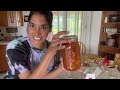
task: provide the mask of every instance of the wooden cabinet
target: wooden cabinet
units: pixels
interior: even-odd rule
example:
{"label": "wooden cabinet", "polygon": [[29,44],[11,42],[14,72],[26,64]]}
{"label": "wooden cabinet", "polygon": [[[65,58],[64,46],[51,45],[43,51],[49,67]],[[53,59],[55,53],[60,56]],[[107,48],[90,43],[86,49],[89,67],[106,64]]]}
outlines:
{"label": "wooden cabinet", "polygon": [[0,26],[23,26],[23,25],[24,20],[23,22],[23,16],[22,11],[0,11]]}
{"label": "wooden cabinet", "polygon": [[6,54],[6,45],[0,45],[0,72],[6,72],[8,68],[8,66],[7,61],[5,56]]}
{"label": "wooden cabinet", "polygon": [[[118,30],[120,30],[120,12],[118,11],[103,11],[102,14],[101,25],[100,34],[99,41],[98,52],[100,56],[104,57],[106,57],[104,56],[109,54],[113,56],[113,59],[116,53],[120,53],[120,33],[118,33]],[[115,42],[114,46],[110,46],[106,43],[108,43],[108,36],[107,38],[108,35],[106,30],[105,32],[105,28],[107,28],[111,30],[116,30],[117,31],[114,35]],[[118,18],[115,20],[113,19]],[[112,20],[114,21],[111,21]]]}

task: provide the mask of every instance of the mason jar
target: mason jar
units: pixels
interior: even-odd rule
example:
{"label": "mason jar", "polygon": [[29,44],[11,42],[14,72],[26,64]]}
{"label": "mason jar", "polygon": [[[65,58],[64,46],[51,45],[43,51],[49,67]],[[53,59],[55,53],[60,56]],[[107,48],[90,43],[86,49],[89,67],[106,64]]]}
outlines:
{"label": "mason jar", "polygon": [[80,55],[80,47],[78,41],[78,37],[74,35],[66,35],[68,36],[64,36],[63,39],[65,38],[66,40],[66,38],[69,39],[74,39],[74,41],[70,43],[68,43],[62,44],[66,46],[66,48],[62,49],[63,63],[64,68],[69,71],[74,71],[79,69],[81,65],[81,64],[80,60],[81,62]]}

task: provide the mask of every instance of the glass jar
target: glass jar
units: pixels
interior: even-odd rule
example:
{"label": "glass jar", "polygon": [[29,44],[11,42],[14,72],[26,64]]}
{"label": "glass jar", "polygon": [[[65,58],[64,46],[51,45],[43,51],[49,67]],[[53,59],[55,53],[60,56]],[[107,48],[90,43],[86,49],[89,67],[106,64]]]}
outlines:
{"label": "glass jar", "polygon": [[70,35],[68,36],[64,36],[63,39],[66,38],[70,39],[74,39],[74,41],[70,43],[68,43],[62,44],[66,46],[66,48],[62,50],[63,62],[64,68],[69,71],[74,71],[79,69],[81,64],[80,59],[81,61],[80,56],[80,47],[78,41],[78,37],[74,35]]}

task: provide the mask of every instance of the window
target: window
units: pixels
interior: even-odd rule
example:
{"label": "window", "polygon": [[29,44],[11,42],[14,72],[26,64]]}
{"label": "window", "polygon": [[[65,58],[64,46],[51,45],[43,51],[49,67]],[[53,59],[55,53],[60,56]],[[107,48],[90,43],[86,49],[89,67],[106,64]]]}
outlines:
{"label": "window", "polygon": [[73,35],[78,35],[78,38],[80,36],[81,32],[81,27],[82,15],[82,11],[52,11],[53,13],[53,34],[55,34],[59,31],[66,31],[64,30],[70,31],[70,34],[72,35],[75,34]]}

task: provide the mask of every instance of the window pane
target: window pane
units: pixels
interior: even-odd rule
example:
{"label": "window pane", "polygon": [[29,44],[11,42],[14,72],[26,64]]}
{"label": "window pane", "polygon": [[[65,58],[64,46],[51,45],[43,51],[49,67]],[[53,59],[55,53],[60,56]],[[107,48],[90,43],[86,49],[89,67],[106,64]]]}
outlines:
{"label": "window pane", "polygon": [[68,11],[67,14],[67,24],[68,30],[69,30],[71,35],[74,35],[76,30],[75,29],[75,11]]}
{"label": "window pane", "polygon": [[82,15],[82,11],[52,11],[53,13],[53,34],[55,34],[59,31],[67,30],[71,32],[69,33],[72,35],[75,34],[73,35],[78,35],[80,38],[81,31],[81,27]]}

